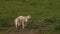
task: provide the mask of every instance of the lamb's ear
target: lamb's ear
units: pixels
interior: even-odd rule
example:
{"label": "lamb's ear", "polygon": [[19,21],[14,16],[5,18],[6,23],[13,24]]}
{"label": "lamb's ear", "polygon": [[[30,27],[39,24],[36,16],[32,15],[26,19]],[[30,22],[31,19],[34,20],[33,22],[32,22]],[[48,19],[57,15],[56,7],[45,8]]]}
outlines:
{"label": "lamb's ear", "polygon": [[31,15],[27,15],[30,16],[31,18]]}
{"label": "lamb's ear", "polygon": [[27,15],[30,17],[31,19],[31,15]]}
{"label": "lamb's ear", "polygon": [[30,16],[32,15],[27,15]]}

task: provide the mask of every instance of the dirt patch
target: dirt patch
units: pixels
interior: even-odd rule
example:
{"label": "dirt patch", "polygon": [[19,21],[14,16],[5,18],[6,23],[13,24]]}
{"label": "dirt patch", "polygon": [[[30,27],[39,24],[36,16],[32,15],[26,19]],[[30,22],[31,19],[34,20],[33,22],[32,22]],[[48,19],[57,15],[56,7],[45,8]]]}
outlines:
{"label": "dirt patch", "polygon": [[[7,29],[9,30],[0,30],[1,33],[4,34],[47,34],[43,31],[41,30],[49,30],[49,26],[45,24],[42,25],[38,27],[40,28],[36,29],[27,29],[29,28],[23,29],[17,29],[16,31],[14,27],[12,30]],[[14,30],[14,31],[13,32],[13,30]]]}
{"label": "dirt patch", "polygon": [[2,34],[40,34],[41,32],[41,34],[43,33],[38,30],[32,29],[28,29],[22,30],[22,29],[18,31],[9,31],[11,30],[0,31]]}

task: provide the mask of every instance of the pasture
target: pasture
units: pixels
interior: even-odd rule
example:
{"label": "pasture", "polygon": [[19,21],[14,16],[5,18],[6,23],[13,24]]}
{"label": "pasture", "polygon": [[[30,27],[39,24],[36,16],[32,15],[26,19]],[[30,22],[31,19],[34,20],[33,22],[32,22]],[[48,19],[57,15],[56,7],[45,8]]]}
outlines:
{"label": "pasture", "polygon": [[[20,33],[23,33],[23,34],[26,33],[27,34],[27,31],[28,31],[28,34],[30,33],[30,34],[35,33],[35,34],[60,34],[60,0],[0,0],[0,32],[1,34],[4,34],[4,32],[7,34],[8,34],[8,32],[12,34],[14,33],[16,34],[16,33],[20,34]],[[31,15],[33,17],[28,21],[28,25],[27,28],[24,31],[21,30],[21,31],[17,32],[18,30],[15,28],[14,21],[16,17],[20,16],[20,15],[24,15],[25,16],[25,15]],[[32,32],[31,32],[32,31]],[[15,32],[16,32],[16,33]]]}

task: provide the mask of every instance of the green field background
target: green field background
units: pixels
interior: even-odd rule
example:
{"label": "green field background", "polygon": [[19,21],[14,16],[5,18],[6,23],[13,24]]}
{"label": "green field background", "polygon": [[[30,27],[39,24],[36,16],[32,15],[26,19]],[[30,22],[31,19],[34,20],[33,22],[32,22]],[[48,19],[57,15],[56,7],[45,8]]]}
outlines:
{"label": "green field background", "polygon": [[[37,27],[34,27],[34,26],[47,23],[50,24],[47,26],[51,28],[47,28],[51,30],[52,31],[44,31],[48,34],[52,33],[55,34],[59,34],[60,28],[60,0],[0,0],[0,29],[3,29],[6,27],[14,27],[14,22],[15,18],[21,15],[25,15],[23,16],[27,15],[31,15],[32,18],[30,18],[32,19],[27,22],[31,24],[31,26],[29,27],[35,28]],[[4,28],[2,28],[2,27],[3,27]]]}

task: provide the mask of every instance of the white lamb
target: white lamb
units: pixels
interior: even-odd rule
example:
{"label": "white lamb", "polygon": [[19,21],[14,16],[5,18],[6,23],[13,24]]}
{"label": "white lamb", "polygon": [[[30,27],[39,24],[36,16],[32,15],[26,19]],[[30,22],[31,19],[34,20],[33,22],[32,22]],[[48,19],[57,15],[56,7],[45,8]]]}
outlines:
{"label": "white lamb", "polygon": [[32,17],[29,15],[27,16],[20,16],[15,19],[15,25],[17,29],[17,25],[18,26],[22,25],[23,30],[26,24],[27,25],[28,18],[29,19]]}

